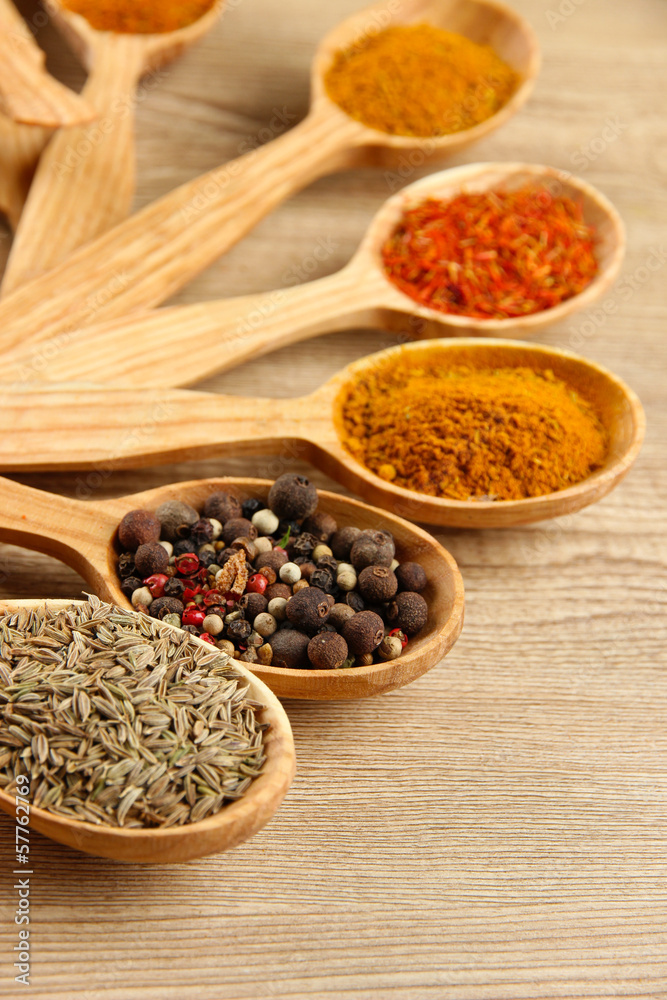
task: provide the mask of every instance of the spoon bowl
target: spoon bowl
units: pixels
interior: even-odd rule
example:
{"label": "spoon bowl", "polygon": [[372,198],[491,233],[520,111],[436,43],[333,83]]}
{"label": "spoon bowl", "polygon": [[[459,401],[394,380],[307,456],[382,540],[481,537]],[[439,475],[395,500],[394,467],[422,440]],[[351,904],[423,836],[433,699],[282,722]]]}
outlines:
{"label": "spoon bowl", "polygon": [[[178,863],[228,850],[250,838],[270,820],[280,805],[292,781],[295,771],[295,752],[290,723],[281,704],[272,692],[241,663],[234,661],[234,668],[241,674],[248,686],[250,698],[264,706],[259,718],[270,725],[265,738],[266,761],[262,771],[239,800],[226,805],[216,814],[198,822],[165,828],[119,828],[99,825],[71,819],[46,810],[30,806],[30,826],[51,839],[85,853],[127,862],[160,864]],[[10,613],[21,608],[62,610],[83,603],[69,600],[8,600],[0,602],[0,614]],[[0,808],[14,819],[16,815],[16,797],[0,789]],[[210,650],[210,646],[194,636],[193,640]],[[162,622],[161,627],[174,628]]]}
{"label": "spoon bowl", "polygon": [[[395,660],[364,667],[343,668],[335,670],[291,669],[253,664],[248,669],[280,697],[319,700],[351,699],[379,694],[407,684],[435,666],[452,647],[462,629],[464,596],[461,577],[454,559],[430,534],[398,517],[337,494],[319,490],[319,510],[329,513],[342,525],[389,530],[395,537],[398,561],[417,561],[423,565],[429,581],[424,596],[429,606],[429,618],[422,632],[411,640],[404,654]],[[271,483],[265,480],[230,478],[179,483],[112,500],[85,502],[58,497],[5,480],[0,480],[0,495],[3,512],[0,516],[0,539],[48,553],[76,569],[101,599],[128,609],[132,607],[120,588],[116,567],[119,552],[116,539],[117,526],[126,512],[137,508],[153,510],[167,500],[180,499],[201,510],[208,495],[222,489],[244,499],[249,496],[266,499]],[[11,512],[25,511],[25,517]]]}
{"label": "spoon bowl", "polygon": [[[400,183],[408,162],[408,171],[455,152],[503,124],[527,98],[539,68],[538,47],[531,28],[512,11],[493,0],[406,0],[388,5],[382,0],[339,25],[322,42],[313,64],[313,98],[310,112],[302,122],[266,145],[186,183],[93,240],[50,271],[18,288],[11,272],[2,289],[13,292],[0,306],[0,349],[5,351],[23,344],[47,341],[66,332],[162,303],[226,251],[283,200],[317,178],[339,170],[382,163],[397,168]],[[335,51],[341,46],[388,26],[428,20],[464,33],[478,41],[491,41],[521,75],[523,81],[505,108],[473,129],[435,138],[394,136],[368,128],[346,115],[325,93],[323,76]],[[30,276],[39,247],[25,248],[21,281]],[[110,294],[109,274],[123,275],[122,285]]]}
{"label": "spoon bowl", "polygon": [[[411,339],[437,338],[445,334],[461,336],[525,337],[589,305],[609,288],[620,270],[625,248],[624,226],[616,210],[602,194],[585,182],[548,166],[513,163],[479,163],[439,172],[417,181],[389,199],[377,213],[352,260],[338,273],[306,284],[259,295],[161,309],[74,331],[50,353],[49,364],[36,371],[33,342],[23,344],[4,356],[4,380],[25,380],[25,374],[49,381],[79,379],[144,388],[185,385],[206,378],[281,347],[337,329],[360,327],[398,330]],[[426,309],[396,287],[385,273],[381,251],[406,209],[431,196],[447,200],[463,191],[512,190],[528,184],[545,186],[552,194],[568,196],[582,203],[585,222],[596,229],[599,272],[583,291],[555,307],[512,320],[478,319]],[[197,342],[199,350],[197,368],[181,364],[183,342]]]}

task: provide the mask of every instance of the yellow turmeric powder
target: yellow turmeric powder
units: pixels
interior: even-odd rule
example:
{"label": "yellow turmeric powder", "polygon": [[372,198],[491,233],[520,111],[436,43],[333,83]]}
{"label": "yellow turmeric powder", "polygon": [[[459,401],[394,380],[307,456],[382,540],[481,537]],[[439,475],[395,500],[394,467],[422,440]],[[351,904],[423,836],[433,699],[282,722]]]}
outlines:
{"label": "yellow turmeric powder", "polygon": [[197,20],[213,6],[216,0],[63,0],[63,6],[69,10],[83,16],[95,30],[123,33],[147,34],[170,32],[187,26]]}
{"label": "yellow turmeric powder", "polygon": [[448,368],[434,359],[431,364],[413,363],[402,353],[360,377],[347,388],[342,407],[343,443],[356,459],[380,477],[397,485],[427,495],[459,500],[478,499],[508,500],[539,496],[579,483],[604,462],[607,449],[606,433],[592,405],[550,371],[522,367],[474,368],[466,364]]}
{"label": "yellow turmeric powder", "polygon": [[353,118],[372,128],[391,134],[430,137],[457,132],[477,125],[497,112],[510,98],[517,88],[519,77],[488,45],[480,45],[458,34],[440,29],[428,24],[392,27],[336,53],[325,78],[326,89],[331,99]]}

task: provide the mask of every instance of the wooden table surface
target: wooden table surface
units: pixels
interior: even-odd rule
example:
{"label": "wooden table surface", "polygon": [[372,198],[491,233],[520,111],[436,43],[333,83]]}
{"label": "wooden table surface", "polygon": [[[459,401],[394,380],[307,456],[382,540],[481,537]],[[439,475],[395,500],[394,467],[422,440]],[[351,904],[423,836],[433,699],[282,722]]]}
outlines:
{"label": "wooden table surface", "polygon": [[[667,214],[667,2],[658,0],[514,0],[542,40],[544,64],[533,99],[506,127],[450,163],[492,159],[543,162],[579,173],[613,199],[628,225],[628,252],[622,276],[610,296],[618,309],[610,316],[595,308],[540,335],[542,342],[573,349],[611,368],[638,392],[648,412],[648,438],[634,471],[608,499],[576,515],[516,530],[437,533],[461,565],[467,592],[467,624],[453,652],[433,671],[403,690],[359,703],[286,703],[298,749],[298,776],[280,811],[264,831],[229,854],[166,868],[134,867],[86,857],[32,834],[31,988],[14,984],[13,824],[2,814],[0,996],[104,1000],[286,998],[293,1000],[512,1000],[516,998],[667,997],[667,731],[665,521],[665,410]],[[307,110],[309,59],[321,34],[360,6],[360,1],[232,0],[215,33],[144,89],[138,107],[139,205],[267,138],[277,112],[291,123]],[[267,290],[294,282],[300,271],[324,276],[346,263],[374,212],[390,192],[391,178],[371,170],[332,175],[296,196],[178,297],[182,301]],[[229,393],[292,396],[309,391],[347,362],[392,343],[390,334],[338,333],[266,357],[205,385]],[[104,476],[94,495],[115,495],[162,483],[223,473],[275,476],[285,468],[307,471],[320,486],[333,486],[296,457],[193,463]],[[46,557],[0,545],[1,596],[77,597],[83,584],[75,573]],[[83,76],[50,28],[38,32],[56,74],[73,85]],[[85,474],[26,476],[23,481],[73,496],[90,490]],[[196,344],[183,344],[183,364],[197,366]]]}

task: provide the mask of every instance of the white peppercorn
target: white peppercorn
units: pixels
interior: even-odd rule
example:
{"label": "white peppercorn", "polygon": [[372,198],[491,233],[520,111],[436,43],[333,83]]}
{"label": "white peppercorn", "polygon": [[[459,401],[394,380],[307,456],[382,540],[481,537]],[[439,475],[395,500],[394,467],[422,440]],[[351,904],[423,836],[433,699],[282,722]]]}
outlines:
{"label": "white peppercorn", "polygon": [[152,603],[153,597],[148,587],[141,587],[134,591],[131,598],[132,603],[134,607],[138,606],[140,604],[145,605],[147,608]]}
{"label": "white peppercorn", "polygon": [[316,563],[325,556],[330,556],[333,554],[331,549],[327,544],[319,543],[313,551],[312,556],[313,561]]}
{"label": "white peppercorn", "polygon": [[173,556],[173,547],[172,543],[166,540],[160,540],[159,543],[166,551],[171,561],[171,557]]}
{"label": "white peppercorn", "polygon": [[208,518],[209,521],[212,527],[212,540],[214,541],[218,539],[222,533],[223,527],[222,523],[218,519],[214,518]]}
{"label": "white peppercorn", "polygon": [[273,615],[267,612],[265,612],[258,615],[255,619],[253,625],[255,631],[263,638],[267,638],[275,632],[277,628],[277,620]]}
{"label": "white peppercorn", "polygon": [[273,535],[277,530],[280,522],[278,516],[267,508],[258,511],[252,515],[252,523],[257,530],[258,534],[266,536]]}
{"label": "white peppercorn", "polygon": [[271,540],[267,537],[261,536],[256,539],[254,543],[257,550],[258,554],[265,553],[271,551],[273,547]]}
{"label": "white peppercorn", "polygon": [[279,574],[281,581],[289,585],[293,585],[300,580],[302,575],[300,566],[292,562],[289,562],[280,567]]}
{"label": "white peppercorn", "polygon": [[277,621],[284,621],[286,618],[286,611],[287,599],[282,597],[276,597],[269,601],[267,612]]}
{"label": "white peppercorn", "polygon": [[340,589],[347,592],[353,591],[357,584],[357,574],[352,570],[348,570],[337,576],[337,584]]}
{"label": "white peppercorn", "polygon": [[202,623],[202,630],[214,636],[218,635],[224,630],[224,623],[222,618],[217,614],[209,614],[204,619]]}

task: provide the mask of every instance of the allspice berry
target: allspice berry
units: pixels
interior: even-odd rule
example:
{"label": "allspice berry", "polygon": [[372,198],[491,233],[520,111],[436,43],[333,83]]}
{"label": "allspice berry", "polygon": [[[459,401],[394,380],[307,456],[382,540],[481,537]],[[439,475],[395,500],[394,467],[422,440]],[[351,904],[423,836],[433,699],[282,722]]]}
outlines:
{"label": "allspice berry", "polygon": [[327,622],[330,623],[340,631],[344,623],[356,613],[351,607],[345,604],[337,603],[332,606]]}
{"label": "allspice berry", "polygon": [[317,511],[306,519],[302,527],[304,531],[310,533],[321,542],[328,542],[329,538],[337,531],[337,523],[333,516],[323,511]]}
{"label": "allspice berry", "polygon": [[427,577],[424,569],[420,564],[412,562],[404,562],[399,565],[395,571],[399,587],[403,591],[410,591],[419,593],[427,586]]}
{"label": "allspice berry", "polygon": [[314,631],[327,621],[330,611],[330,605],[324,592],[318,588],[308,587],[299,591],[287,602],[286,611],[287,618],[296,628],[308,631]]}
{"label": "allspice berry", "polygon": [[358,571],[370,565],[390,566],[395,554],[395,546],[392,536],[387,532],[379,530],[368,530],[361,533],[352,546],[350,554],[350,562]]}
{"label": "allspice berry", "polygon": [[269,602],[277,598],[282,598],[288,601],[292,598],[292,589],[289,585],[282,583],[275,583],[268,586],[265,591],[265,596]]}
{"label": "allspice berry", "polygon": [[165,549],[157,542],[152,542],[140,545],[135,554],[135,564],[137,572],[142,579],[157,573],[163,573],[169,564],[169,557]]}
{"label": "allspice berry", "polygon": [[238,606],[243,610],[244,616],[249,622],[254,623],[257,616],[266,612],[268,607],[268,600],[264,594],[250,592],[246,592],[238,602]]}
{"label": "allspice berry", "polygon": [[296,629],[284,629],[272,634],[270,643],[273,654],[272,665],[287,668],[302,668],[308,666],[307,650],[310,640],[308,636]]}
{"label": "allspice berry", "polygon": [[342,627],[341,634],[346,641],[351,652],[356,656],[371,653],[379,646],[384,637],[384,624],[380,616],[371,611],[362,611],[347,620]]}
{"label": "allspice berry", "polygon": [[187,535],[190,529],[200,518],[199,513],[190,505],[178,500],[169,500],[160,505],[155,512],[162,526],[162,535],[168,540],[172,542]]}
{"label": "allspice berry", "polygon": [[364,568],[358,576],[358,588],[364,600],[372,604],[379,604],[391,599],[396,593],[398,589],[398,582],[396,576],[388,567],[375,565]]}
{"label": "allspice berry", "polygon": [[347,561],[349,558],[352,546],[361,533],[361,528],[350,526],[337,530],[329,541],[333,554],[338,560]]}
{"label": "allspice berry", "polygon": [[270,567],[278,574],[282,566],[286,564],[289,560],[287,552],[282,549],[272,549],[271,551],[265,552],[260,552],[256,558],[253,565],[256,570],[260,570],[264,567]]}
{"label": "allspice berry", "polygon": [[163,596],[154,600],[150,606],[150,615],[155,618],[162,620],[169,614],[181,616],[183,612],[184,608],[183,602],[176,597]]}
{"label": "allspice berry", "polygon": [[229,520],[223,525],[223,529],[221,537],[225,544],[229,545],[238,538],[246,538],[252,541],[258,536],[257,528],[248,520],[244,518],[235,518]]}
{"label": "allspice berry", "polygon": [[146,510],[137,509],[129,512],[123,517],[118,529],[118,540],[123,548],[134,552],[140,545],[159,541],[161,530],[161,522],[155,514]]}
{"label": "allspice berry", "polygon": [[409,636],[415,635],[425,626],[428,616],[428,606],[424,598],[419,593],[405,591],[398,594],[387,610],[387,619],[393,626],[401,629]]}
{"label": "allspice berry", "polygon": [[310,662],[315,669],[336,669],[341,667],[347,658],[348,654],[348,647],[344,638],[336,632],[325,632],[314,637],[308,645],[307,652]]}
{"label": "allspice berry", "polygon": [[241,502],[234,496],[224,492],[220,491],[212,494],[208,497],[204,505],[204,515],[208,518],[214,518],[224,524],[228,520],[242,517],[242,509]]}
{"label": "allspice berry", "polygon": [[315,512],[318,504],[318,495],[315,486],[304,476],[290,473],[286,473],[278,478],[271,487],[268,498],[268,505],[280,520],[302,520]]}

